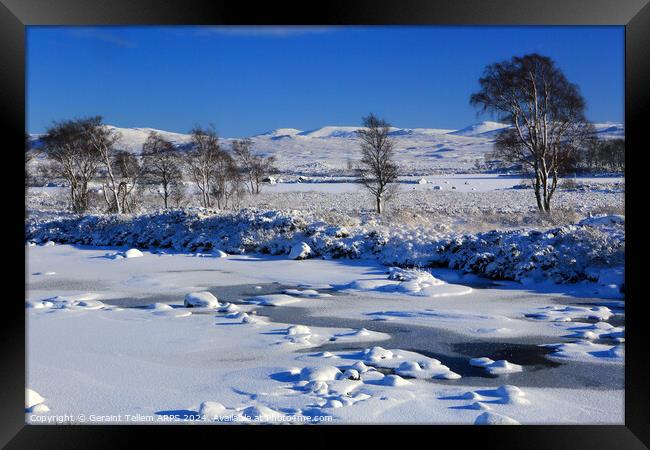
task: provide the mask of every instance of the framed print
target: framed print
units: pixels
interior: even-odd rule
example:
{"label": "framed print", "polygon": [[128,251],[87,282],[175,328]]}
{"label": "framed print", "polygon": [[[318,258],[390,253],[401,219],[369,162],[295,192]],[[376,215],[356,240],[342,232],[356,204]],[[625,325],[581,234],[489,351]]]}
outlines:
{"label": "framed print", "polygon": [[648,356],[646,345],[638,246],[626,247],[626,236],[642,243],[641,155],[648,142],[642,117],[648,108],[649,7],[646,1],[351,2],[320,5],[317,13],[286,4],[245,5],[228,2],[54,2],[1,0],[1,98],[4,123],[7,247],[7,284],[13,288],[3,304],[2,444],[10,448],[114,447],[133,444],[133,436],[208,433],[285,433],[299,425],[307,444],[331,431],[358,431],[370,436],[415,432],[508,448],[647,448]]}

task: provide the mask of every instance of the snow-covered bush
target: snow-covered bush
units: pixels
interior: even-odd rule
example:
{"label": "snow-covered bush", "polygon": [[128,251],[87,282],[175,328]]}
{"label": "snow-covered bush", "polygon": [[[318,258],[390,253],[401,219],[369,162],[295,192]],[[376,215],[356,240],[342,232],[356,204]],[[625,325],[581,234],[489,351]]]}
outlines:
{"label": "snow-covered bush", "polygon": [[[42,244],[49,241],[98,246],[124,246],[151,249],[170,249],[188,252],[205,252],[221,250],[231,254],[258,253],[289,256],[294,249],[294,257],[373,258],[388,266],[411,267],[446,267],[484,275],[490,278],[516,280],[548,278],[559,283],[593,279],[600,268],[624,266],[625,241],[624,216],[611,216],[586,219],[576,224],[541,231],[526,229],[503,231],[491,231],[473,234],[454,234],[424,224],[414,225],[382,224],[373,217],[361,218],[356,225],[350,220],[343,226],[326,222],[318,213],[302,211],[284,211],[249,209],[233,212],[188,209],[139,215],[50,216],[42,214],[29,218],[26,224],[26,240]],[[306,248],[310,249],[309,254],[301,255]]]}

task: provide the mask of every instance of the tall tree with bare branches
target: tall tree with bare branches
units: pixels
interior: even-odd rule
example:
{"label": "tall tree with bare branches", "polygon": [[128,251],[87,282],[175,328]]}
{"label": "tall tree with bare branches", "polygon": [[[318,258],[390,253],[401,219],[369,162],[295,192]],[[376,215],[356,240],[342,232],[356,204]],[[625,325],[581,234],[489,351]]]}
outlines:
{"label": "tall tree with bare branches", "polygon": [[246,178],[251,194],[259,194],[261,185],[264,178],[272,173],[275,169],[274,165],[276,157],[272,156],[265,157],[253,153],[251,149],[252,145],[252,140],[247,138],[240,140],[236,140],[232,142],[232,152]]}
{"label": "tall tree with bare branches", "polygon": [[104,174],[103,191],[110,212],[123,213],[123,203],[120,198],[120,183],[114,169],[113,164],[118,151],[116,145],[122,135],[104,124],[103,124],[101,115],[82,120],[85,132],[85,137],[88,144],[100,157],[102,163]]}
{"label": "tall tree with bare branches", "polygon": [[192,142],[190,150],[186,153],[186,162],[192,178],[196,184],[200,194],[200,202],[201,206],[208,208],[212,206],[212,194],[214,189],[213,185],[215,181],[215,172],[217,169],[217,161],[222,156],[222,152],[217,134],[213,127],[204,129],[198,126],[190,131],[192,138]]}
{"label": "tall tree with bare branches", "polygon": [[593,137],[593,127],[585,117],[585,102],[577,86],[569,81],[551,58],[537,54],[529,54],[487,66],[479,81],[480,90],[471,96],[470,103],[482,111],[496,114],[511,126],[498,134],[495,144],[494,155],[508,162],[517,162],[530,174],[536,197],[538,209],[543,212],[550,211],[552,197],[556,190],[561,170],[579,149]]}
{"label": "tall tree with bare branches", "polygon": [[181,163],[178,152],[170,141],[166,140],[158,132],[151,132],[147,138],[143,145],[142,153],[143,167],[147,181],[161,188],[157,191],[162,198],[165,210],[169,208],[169,202],[173,189],[176,189],[182,181]]}
{"label": "tall tree with bare branches", "polygon": [[135,211],[136,204],[135,200],[134,191],[141,178],[143,171],[139,159],[133,154],[123,150],[115,152],[112,163],[114,174],[118,182],[118,199],[120,203],[120,210],[124,213],[130,213]]}
{"label": "tall tree with bare branches", "polygon": [[89,145],[87,129],[91,126],[88,119],[79,119],[53,123],[52,127],[48,128],[45,134],[41,139],[43,143],[42,151],[49,162],[48,172],[57,177],[65,180],[70,190],[70,200],[72,211],[79,213],[86,211],[89,205],[88,200],[89,183],[96,174],[102,161],[101,156],[93,146]]}
{"label": "tall tree with bare branches", "polygon": [[360,139],[362,156],[357,170],[358,180],[375,198],[377,214],[382,212],[382,205],[393,193],[398,174],[398,167],[394,160],[394,144],[392,139],[389,135],[390,129],[389,123],[371,113],[362,119],[364,128],[357,130],[357,135]]}

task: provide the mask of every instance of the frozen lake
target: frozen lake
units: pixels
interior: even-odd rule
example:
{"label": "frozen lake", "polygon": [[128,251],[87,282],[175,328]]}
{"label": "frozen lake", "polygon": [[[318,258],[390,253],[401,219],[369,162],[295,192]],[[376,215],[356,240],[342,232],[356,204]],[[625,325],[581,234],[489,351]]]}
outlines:
{"label": "frozen lake", "polygon": [[[623,346],[612,338],[624,320],[624,301],[592,297],[588,286],[526,286],[513,283],[494,283],[442,269],[402,282],[387,279],[386,269],[371,261],[315,260],[295,261],[277,257],[233,256],[222,258],[184,254],[154,254],[145,251],[139,258],[114,259],[115,250],[54,245],[27,248],[28,387],[40,394],[49,411],[27,416],[33,424],[64,413],[90,416],[141,415],[139,421],[189,420],[211,416],[263,416],[283,420],[326,417],[335,422],[474,423],[483,413],[495,420],[515,420],[521,423],[558,423],[558,407],[567,423],[623,423],[623,359],[614,350]],[[219,299],[219,307],[186,308],[182,303],[187,292],[209,291]],[[488,358],[496,364],[470,363],[475,358]]]}

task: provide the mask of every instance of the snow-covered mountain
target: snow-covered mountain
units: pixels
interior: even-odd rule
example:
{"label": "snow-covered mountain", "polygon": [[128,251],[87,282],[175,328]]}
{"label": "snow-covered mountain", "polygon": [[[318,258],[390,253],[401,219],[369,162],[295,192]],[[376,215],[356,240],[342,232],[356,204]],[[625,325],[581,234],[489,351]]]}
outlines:
{"label": "snow-covered mountain", "polygon": [[[390,134],[395,139],[395,152],[403,171],[407,173],[429,173],[437,171],[460,171],[472,169],[477,161],[481,161],[485,153],[491,150],[495,135],[508,125],[496,122],[485,121],[457,130],[430,128],[391,128]],[[282,171],[295,173],[329,175],[338,174],[360,157],[356,133],[359,127],[349,126],[326,126],[318,129],[304,131],[292,128],[279,128],[251,137],[254,150],[263,154],[276,156],[278,168]],[[111,126],[115,131],[120,133],[119,148],[136,153],[141,151],[142,145],[153,130],[182,149],[191,141],[191,135],[147,128],[120,128]],[[624,128],[622,124],[608,122],[594,125],[601,138],[624,138]],[[31,135],[33,147],[39,147],[39,135]],[[228,148],[234,138],[221,138],[222,143]]]}
{"label": "snow-covered mountain", "polygon": [[485,137],[491,137],[496,135],[500,131],[505,128],[509,128],[509,125],[497,122],[488,121],[484,121],[476,124],[471,125],[465,128],[459,130],[453,131],[449,134],[460,136]]}

